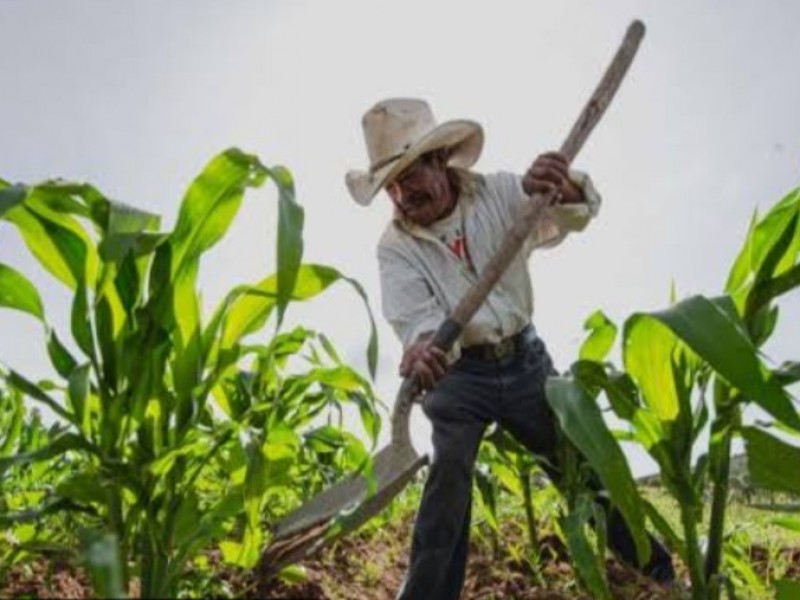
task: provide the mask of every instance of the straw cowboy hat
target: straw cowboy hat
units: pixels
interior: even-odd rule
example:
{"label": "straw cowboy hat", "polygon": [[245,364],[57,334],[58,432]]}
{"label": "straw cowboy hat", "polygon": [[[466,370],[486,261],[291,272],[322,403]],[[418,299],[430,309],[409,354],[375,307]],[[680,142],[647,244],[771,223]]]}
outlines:
{"label": "straw cowboy hat", "polygon": [[361,120],[370,164],[367,171],[349,171],[346,176],[346,183],[351,195],[361,205],[369,205],[380,189],[391,181],[423,154],[441,148],[450,148],[449,166],[467,169],[477,161],[483,147],[483,130],[479,124],[470,120],[451,120],[437,125],[430,106],[423,100],[398,98],[381,101],[371,108]]}

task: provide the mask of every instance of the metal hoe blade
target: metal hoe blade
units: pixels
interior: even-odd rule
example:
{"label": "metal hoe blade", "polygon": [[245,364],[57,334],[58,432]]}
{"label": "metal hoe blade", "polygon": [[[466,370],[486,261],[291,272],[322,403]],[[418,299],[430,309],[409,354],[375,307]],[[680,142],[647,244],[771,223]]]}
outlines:
{"label": "metal hoe blade", "polygon": [[[259,570],[261,577],[269,577],[341,536],[353,531],[377,514],[410,482],[419,469],[427,463],[428,457],[417,453],[411,445],[409,431],[409,416],[418,385],[416,373],[404,380],[398,393],[392,418],[392,442],[374,457],[372,465],[372,494],[366,475],[353,476],[326,490],[289,515],[275,527],[270,545],[263,553]],[[450,349],[519,250],[543,208],[552,204],[555,195],[551,194],[535,194],[481,274],[479,279],[437,331],[432,343],[446,351]],[[632,62],[645,31],[643,23],[637,20],[629,26],[623,41],[595,91],[578,118],[560,150],[572,161],[604,113]]]}
{"label": "metal hoe blade", "polygon": [[[402,491],[415,475],[428,461],[427,455],[419,455],[411,444],[409,432],[409,418],[416,387],[416,378],[412,376],[404,380],[399,391],[392,417],[392,439],[390,444],[372,458],[371,473],[350,477],[322,492],[278,523],[274,530],[271,545],[264,553],[261,560],[261,576],[270,576],[284,567],[313,552],[334,539],[354,530],[380,512],[398,494]],[[370,483],[375,492],[370,494]]]}

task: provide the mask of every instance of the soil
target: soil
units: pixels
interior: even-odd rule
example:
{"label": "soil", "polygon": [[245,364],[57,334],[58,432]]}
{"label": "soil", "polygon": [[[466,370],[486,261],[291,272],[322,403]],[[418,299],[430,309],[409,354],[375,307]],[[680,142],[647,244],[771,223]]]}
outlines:
{"label": "soil", "polygon": [[[270,599],[345,600],[357,599],[390,600],[395,597],[407,567],[410,521],[406,520],[368,533],[355,534],[301,563],[306,573],[305,581],[290,584],[277,579],[263,580],[255,573],[250,575],[224,568],[217,551],[208,555],[217,586],[221,583],[237,597]],[[540,572],[535,574],[527,561],[516,559],[503,549],[493,551],[490,544],[473,542],[462,599],[467,600],[514,599],[521,600],[591,600],[575,583],[575,574],[568,560],[566,550],[558,537],[550,535],[542,538]],[[13,569],[0,585],[0,598],[91,598],[92,594],[86,574],[64,561],[42,559]],[[615,560],[609,559],[606,564],[607,577],[615,598],[622,600],[674,600],[687,597],[686,571],[679,565],[680,584],[670,588],[655,583]],[[754,546],[749,549],[750,560],[761,576],[770,575],[772,560],[766,547]],[[787,578],[800,578],[800,547],[781,550],[779,558],[789,565]],[[135,584],[130,587],[133,595],[138,591]]]}

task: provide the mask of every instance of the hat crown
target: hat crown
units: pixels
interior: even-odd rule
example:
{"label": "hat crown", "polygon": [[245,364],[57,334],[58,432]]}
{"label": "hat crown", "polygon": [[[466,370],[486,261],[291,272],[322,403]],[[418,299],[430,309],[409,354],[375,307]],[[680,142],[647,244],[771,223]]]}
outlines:
{"label": "hat crown", "polygon": [[398,98],[385,100],[374,105],[363,117],[362,124],[371,170],[376,169],[406,152],[409,148],[436,127],[436,122],[432,111],[427,102],[417,99]]}

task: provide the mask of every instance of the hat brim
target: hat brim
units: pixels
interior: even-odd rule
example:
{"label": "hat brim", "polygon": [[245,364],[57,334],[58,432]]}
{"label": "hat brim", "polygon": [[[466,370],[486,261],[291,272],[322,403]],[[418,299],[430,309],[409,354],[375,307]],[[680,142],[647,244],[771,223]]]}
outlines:
{"label": "hat brim", "polygon": [[454,167],[466,169],[472,166],[480,156],[484,139],[482,127],[476,122],[469,120],[452,120],[440,124],[407,149],[403,155],[373,172],[356,170],[348,172],[346,176],[346,184],[351,195],[356,202],[365,206],[369,205],[379,191],[422,155],[440,148],[449,148],[451,152],[448,164]]}

